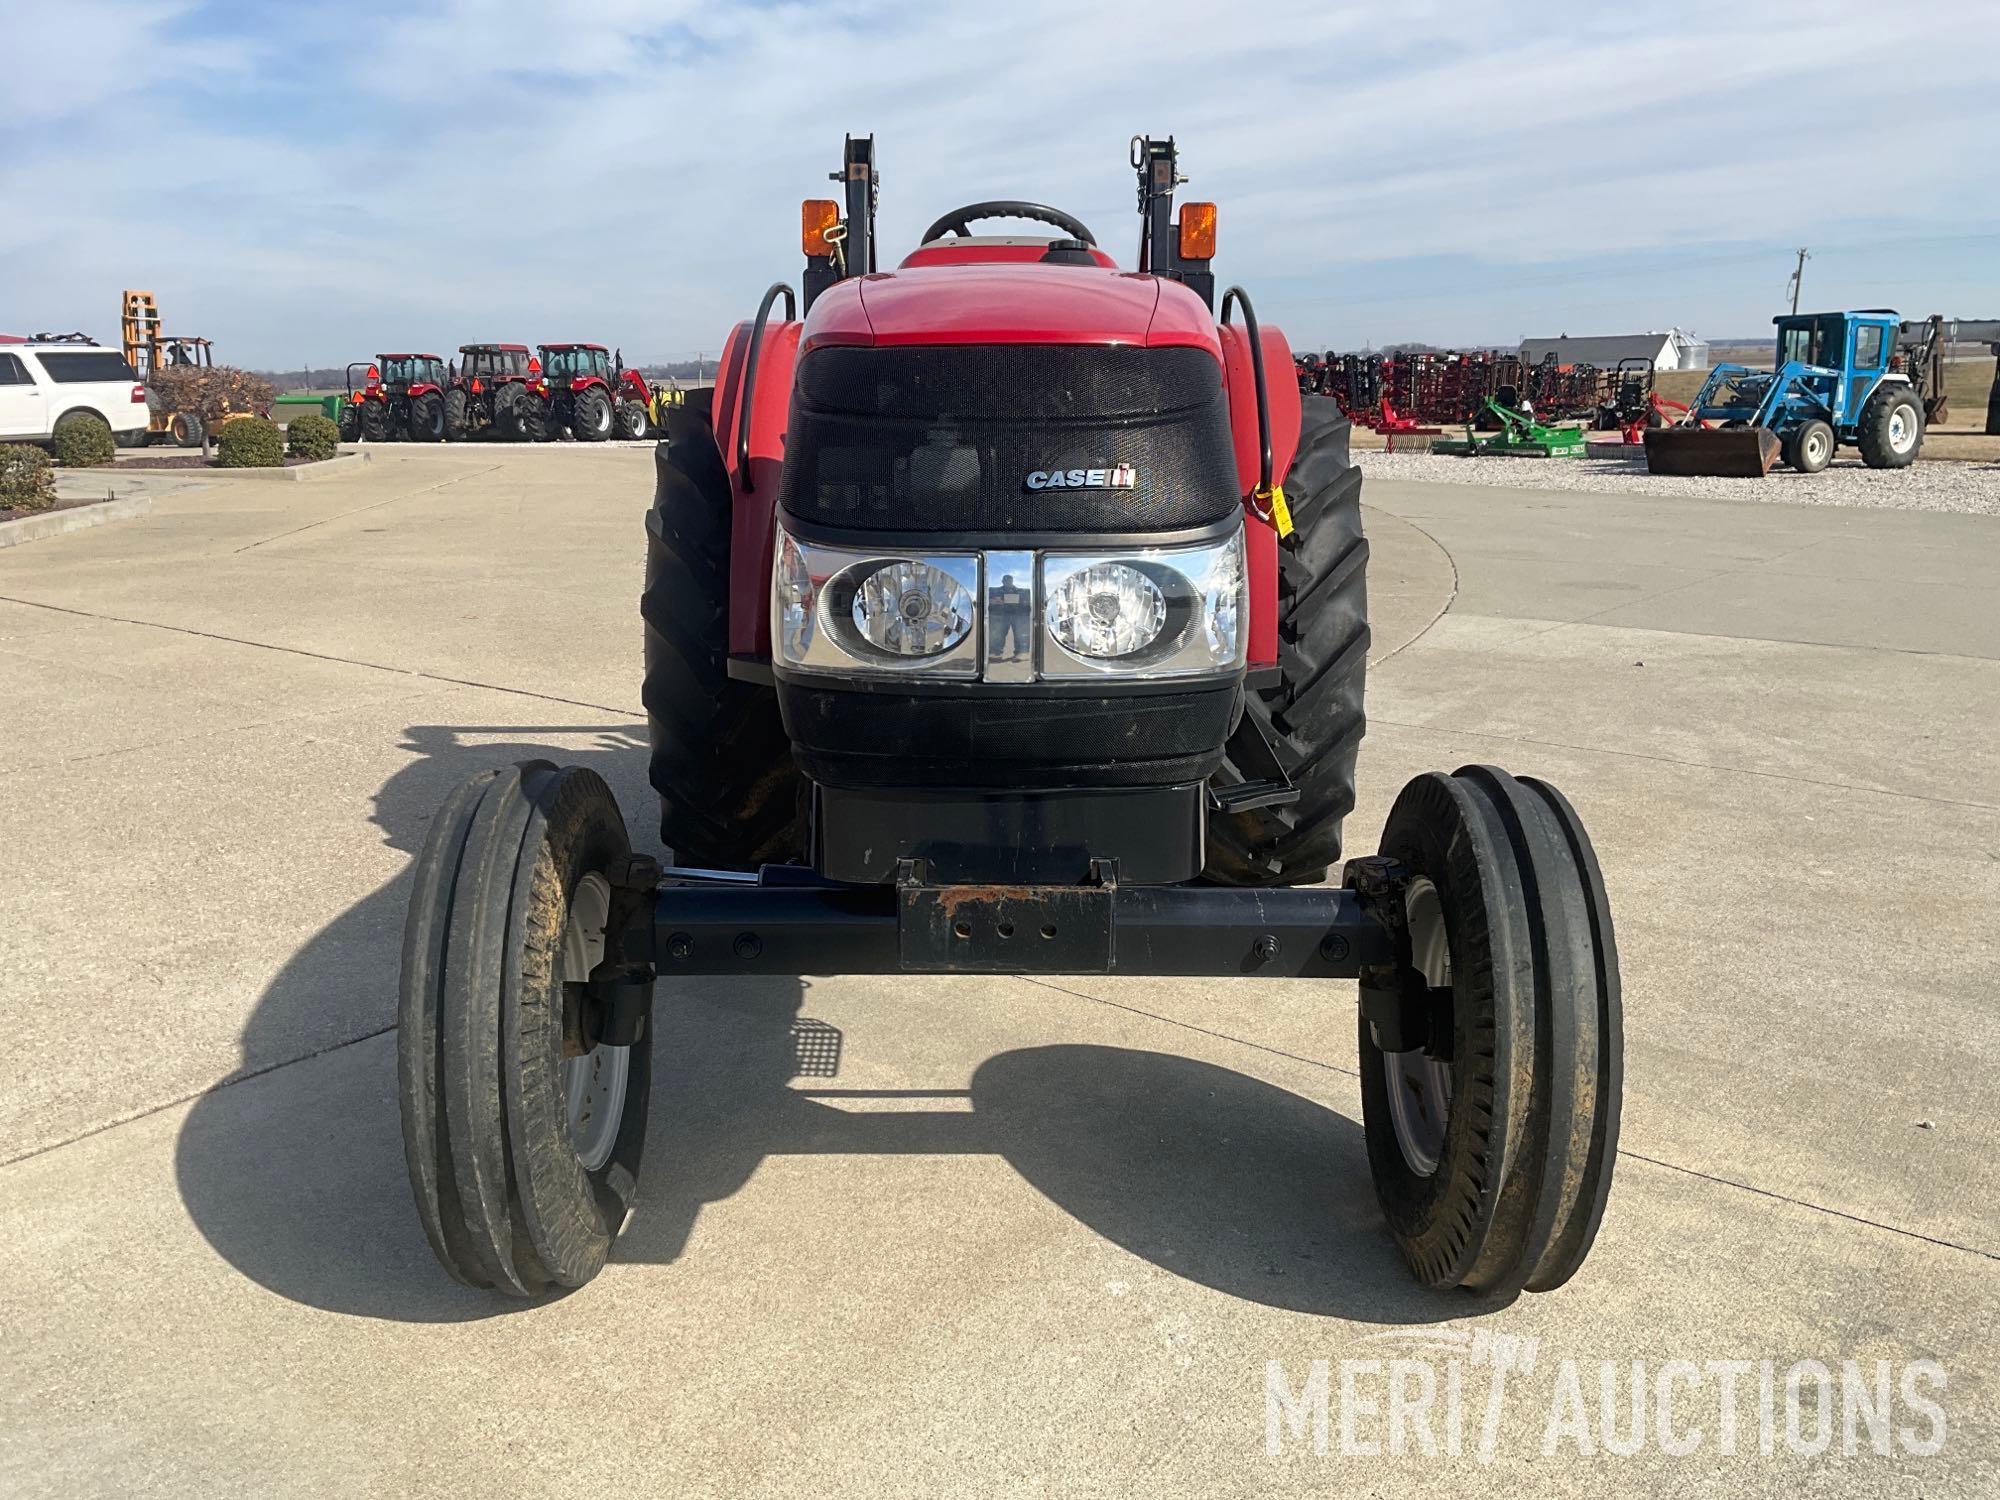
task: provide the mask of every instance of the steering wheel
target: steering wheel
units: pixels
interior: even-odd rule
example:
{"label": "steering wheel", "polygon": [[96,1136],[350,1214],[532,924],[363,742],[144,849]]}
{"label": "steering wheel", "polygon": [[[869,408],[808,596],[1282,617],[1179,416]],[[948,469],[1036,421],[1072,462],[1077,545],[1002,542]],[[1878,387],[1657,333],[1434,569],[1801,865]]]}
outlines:
{"label": "steering wheel", "polygon": [[1049,224],[1065,231],[1067,235],[1095,248],[1097,241],[1086,225],[1072,215],[1046,205],[1018,200],[991,200],[961,207],[938,218],[923,235],[920,243],[927,244],[949,232],[969,237],[971,221],[983,219],[1022,218]]}

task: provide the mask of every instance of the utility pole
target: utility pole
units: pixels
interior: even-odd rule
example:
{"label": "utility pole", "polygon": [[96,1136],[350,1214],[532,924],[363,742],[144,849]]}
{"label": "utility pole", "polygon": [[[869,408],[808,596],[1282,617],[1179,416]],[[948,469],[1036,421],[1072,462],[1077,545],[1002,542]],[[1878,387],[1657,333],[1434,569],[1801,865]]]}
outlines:
{"label": "utility pole", "polygon": [[1789,287],[1792,314],[1797,314],[1802,280],[1803,265],[1810,257],[1809,249],[1801,247],[1796,250],[1797,262],[1795,269],[1790,278]]}

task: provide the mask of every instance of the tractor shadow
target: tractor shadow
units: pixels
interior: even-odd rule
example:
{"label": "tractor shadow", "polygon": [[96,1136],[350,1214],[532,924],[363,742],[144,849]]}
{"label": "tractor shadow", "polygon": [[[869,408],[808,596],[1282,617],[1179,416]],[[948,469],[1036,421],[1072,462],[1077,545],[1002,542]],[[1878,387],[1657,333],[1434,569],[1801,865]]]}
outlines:
{"label": "tractor shadow", "polygon": [[[1486,1304],[1420,1290],[1399,1263],[1375,1205],[1360,1126],[1337,1112],[1242,1073],[1167,1053],[1097,1045],[1052,1045],[1000,1052],[978,1065],[967,1089],[877,1092],[840,1086],[840,1031],[802,1012],[812,981],[748,976],[661,987],[656,1005],[653,1100],[638,1210],[612,1255],[624,1263],[667,1263],[703,1254],[693,1234],[704,1209],[735,1194],[768,1157],[807,1155],[1000,1155],[1046,1197],[1106,1239],[1174,1274],[1232,1296],[1285,1309],[1379,1323],[1433,1323],[1485,1310]],[[298,1056],[284,1048],[310,1017],[350,1016],[362,1040],[207,1094],[195,1103],[176,1145],[177,1184],[189,1213],[211,1245],[245,1276],[288,1299],[350,1315],[419,1322],[478,1320],[524,1306],[453,1284],[431,1258],[410,1198],[397,1113],[392,1027],[407,877],[388,883],[314,936],[272,980],[243,1034],[245,1064]],[[536,757],[590,766],[605,777],[629,815],[650,807],[642,732],[625,725],[563,732],[565,748],[534,741],[531,730],[411,728],[408,746],[421,754],[375,794],[371,816],[391,845],[414,854],[448,789],[478,768]],[[869,1205],[858,1201],[844,1224],[865,1235]],[[634,842],[659,853],[639,813]]]}

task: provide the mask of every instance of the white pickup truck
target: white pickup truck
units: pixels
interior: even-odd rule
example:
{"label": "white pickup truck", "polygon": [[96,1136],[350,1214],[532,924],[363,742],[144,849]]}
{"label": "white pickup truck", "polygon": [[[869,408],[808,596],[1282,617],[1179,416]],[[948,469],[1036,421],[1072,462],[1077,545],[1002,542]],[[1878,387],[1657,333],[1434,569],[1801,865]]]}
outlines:
{"label": "white pickup truck", "polygon": [[14,340],[0,338],[0,442],[48,443],[59,420],[75,412],[105,423],[120,446],[137,446],[145,441],[149,419],[146,391],[132,367],[118,350],[70,341]]}

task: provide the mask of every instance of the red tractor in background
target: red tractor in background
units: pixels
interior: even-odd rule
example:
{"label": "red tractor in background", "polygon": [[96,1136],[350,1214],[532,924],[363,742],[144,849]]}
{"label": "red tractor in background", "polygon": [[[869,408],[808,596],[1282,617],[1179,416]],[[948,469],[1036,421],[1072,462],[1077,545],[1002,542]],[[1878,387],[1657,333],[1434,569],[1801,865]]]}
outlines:
{"label": "red tractor in background", "polygon": [[[874,140],[849,137],[840,173],[847,200],[802,205],[803,295],[780,281],[726,338],[716,385],[668,409],[647,522],[643,686],[665,867],[632,849],[623,811],[595,771],[537,760],[483,771],[446,799],[412,872],[397,1029],[399,1094],[408,1177],[431,1248],[460,1282],[528,1298],[589,1282],[632,1217],[657,1048],[703,1049],[686,1002],[712,976],[856,974],[1243,976],[1355,1038],[1360,1105],[1367,1160],[1386,1228],[1418,1282],[1501,1299],[1562,1286],[1597,1236],[1617,1153],[1622,1057],[1620,975],[1604,879],[1580,819],[1555,787],[1481,764],[1417,775],[1393,801],[1376,855],[1342,861],[1342,821],[1352,809],[1369,640],[1360,478],[1339,404],[1299,390],[1286,341],[1235,286],[1215,297],[1215,205],[1174,206],[1174,141],[1134,138],[1142,225],[1136,271],[1123,271],[1075,216],[1038,203],[996,199],[945,212],[895,268],[876,262]],[[1297,1215],[1240,1225],[1246,1276],[1276,1263],[1335,1278],[1318,1181],[1330,1135],[1305,1130],[1239,1162]],[[1241,1139],[1241,1125],[1208,1089],[1160,1124],[1160,1160],[1179,1158],[1178,1132]],[[939,1150],[994,1150],[975,1080],[973,1120],[940,1107],[920,1122]],[[1148,1107],[1092,1068],[1066,1078],[1117,1110]],[[680,1144],[665,1197],[714,1179]],[[761,1147],[778,1151],[797,1108],[755,1118]],[[1035,235],[976,235],[986,218],[1048,225]],[[665,1059],[679,1088],[702,1069],[683,1052]]]}
{"label": "red tractor in background", "polygon": [[532,399],[523,403],[524,436],[532,441],[555,440],[566,429],[579,441],[601,441],[615,437],[637,440],[647,437],[652,427],[648,413],[652,393],[638,372],[624,367],[621,354],[589,342],[539,345],[540,377],[528,386]]}
{"label": "red tractor in background", "polygon": [[[351,362],[346,370],[347,398],[337,421],[343,441],[385,442],[401,438],[421,442],[442,442],[446,436],[445,401],[448,378],[445,361],[433,354],[379,354],[372,363]],[[356,378],[356,370],[364,371],[359,384]]]}
{"label": "red tractor in background", "polygon": [[525,434],[519,407],[529,398],[528,383],[535,378],[532,353],[525,344],[489,343],[460,346],[445,398],[445,436],[455,442],[488,433],[516,440]]}

